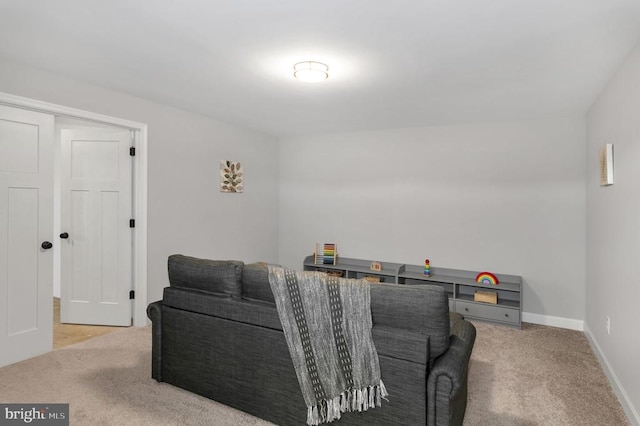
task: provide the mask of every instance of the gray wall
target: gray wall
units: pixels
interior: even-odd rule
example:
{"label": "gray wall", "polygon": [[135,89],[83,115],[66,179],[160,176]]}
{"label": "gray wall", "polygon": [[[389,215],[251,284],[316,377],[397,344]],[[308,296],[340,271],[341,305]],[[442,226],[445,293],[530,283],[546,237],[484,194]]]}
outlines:
{"label": "gray wall", "polygon": [[[214,258],[230,258],[248,261],[277,261],[278,239],[278,169],[277,142],[273,137],[228,125],[209,118],[71,80],[24,66],[0,60],[0,91],[16,95],[145,123],[149,125],[148,226],[148,300],[152,301],[161,298],[162,288],[167,285],[166,260],[168,255],[175,253]],[[219,160],[241,161],[245,168],[246,185],[244,194],[219,193]]]}
{"label": "gray wall", "polygon": [[341,256],[421,264],[429,257],[432,266],[491,271],[524,276],[524,312],[569,320],[580,329],[584,316],[585,256],[585,121],[582,116],[523,122],[451,126],[300,137],[282,140],[280,146],[280,262],[300,269],[303,257],[312,253],[315,242],[336,242]]}
{"label": "gray wall", "polygon": [[[629,404],[628,413],[640,425],[640,368],[638,362],[640,355],[640,321],[638,315],[638,303],[640,299],[640,271],[638,267],[640,251],[640,45],[638,45],[610,81],[590,110],[587,117],[588,133],[587,230],[586,328],[620,389],[620,394]],[[602,145],[607,143],[614,143],[614,167],[615,185],[608,187],[599,187],[598,153]],[[611,334],[606,334],[606,316],[611,318]]]}

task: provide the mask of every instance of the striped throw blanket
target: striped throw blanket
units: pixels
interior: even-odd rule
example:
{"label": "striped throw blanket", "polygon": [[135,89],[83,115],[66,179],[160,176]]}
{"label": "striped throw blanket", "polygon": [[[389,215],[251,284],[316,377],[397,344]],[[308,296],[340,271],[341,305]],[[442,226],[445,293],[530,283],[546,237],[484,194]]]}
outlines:
{"label": "striped throw blanket", "polygon": [[388,395],[381,378],[378,357],[371,335],[370,286],[363,280],[344,279],[317,272],[301,272],[269,265],[269,280],[290,353],[304,399],[308,409],[307,425],[315,425],[340,419],[341,413],[351,411],[363,411],[381,405],[381,399]]}

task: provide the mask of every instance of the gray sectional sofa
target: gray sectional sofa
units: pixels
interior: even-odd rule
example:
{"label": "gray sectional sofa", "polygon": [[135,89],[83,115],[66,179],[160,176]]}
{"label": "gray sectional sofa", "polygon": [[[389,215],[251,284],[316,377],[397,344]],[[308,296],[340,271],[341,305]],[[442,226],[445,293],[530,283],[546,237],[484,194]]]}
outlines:
{"label": "gray sectional sofa", "polygon": [[[283,333],[268,280],[268,270],[265,264],[244,264],[239,261],[214,261],[173,254],[168,261],[170,286],[164,289],[163,299],[149,305],[148,313],[153,329],[152,377],[158,381],[168,383],[204,396],[280,425],[305,425],[307,413]],[[382,406],[363,413],[345,413],[336,424],[344,425],[462,425],[467,401],[467,374],[469,359],[475,339],[475,327],[463,318],[450,323],[447,297],[442,288],[435,286],[410,286],[390,284],[373,284],[371,288],[372,336],[378,353],[382,378],[389,393],[388,402],[384,400]]]}

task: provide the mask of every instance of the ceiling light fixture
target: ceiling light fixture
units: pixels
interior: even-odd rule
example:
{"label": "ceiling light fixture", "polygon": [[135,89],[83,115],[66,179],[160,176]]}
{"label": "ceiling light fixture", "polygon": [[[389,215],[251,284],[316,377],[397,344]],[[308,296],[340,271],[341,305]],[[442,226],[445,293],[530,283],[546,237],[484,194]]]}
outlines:
{"label": "ceiling light fixture", "polygon": [[294,77],[299,80],[304,82],[308,82],[312,83],[324,81],[328,78],[328,66],[322,63],[313,61],[305,61],[294,64]]}

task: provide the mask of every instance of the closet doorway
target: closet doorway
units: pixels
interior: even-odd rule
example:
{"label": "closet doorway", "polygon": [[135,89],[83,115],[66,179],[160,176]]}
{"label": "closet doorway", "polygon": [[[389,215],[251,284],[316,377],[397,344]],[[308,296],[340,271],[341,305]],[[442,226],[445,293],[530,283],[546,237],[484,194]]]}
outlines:
{"label": "closet doorway", "polygon": [[[64,297],[64,270],[71,270],[79,278],[84,273],[97,271],[103,275],[101,279],[126,282],[125,297],[121,295],[121,289],[107,286],[97,287],[104,305],[120,310],[120,314],[98,313],[98,323],[112,323],[116,316],[126,318],[121,325],[146,326],[147,289],[146,284],[147,252],[146,240],[147,190],[147,128],[144,124],[11,95],[0,92],[0,105],[5,113],[1,119],[0,146],[5,151],[4,159],[15,159],[3,163],[2,190],[12,197],[0,206],[0,217],[9,232],[0,245],[0,261],[4,269],[13,271],[0,284],[0,310],[9,314],[0,320],[0,344],[3,348],[0,367],[51,350],[52,346],[53,298],[54,280],[60,285],[60,295]],[[74,129],[64,137],[71,151],[65,166],[62,161],[63,135],[60,131],[55,144],[53,122],[61,123],[66,120],[81,120],[93,130],[92,136]],[[77,185],[81,180],[67,182],[66,196],[62,189],[62,172],[67,169],[84,179],[113,178],[113,166],[116,162],[118,171],[118,183],[110,187],[103,180],[100,191]],[[70,267],[62,261],[63,243],[72,239],[74,234],[76,239],[70,246],[78,247],[79,259]],[[78,280],[69,300],[78,300],[83,307],[89,305],[88,288],[82,288]],[[125,173],[120,173],[124,155],[117,146],[126,145],[126,157],[134,153],[130,148],[135,146],[135,162],[128,158]],[[105,212],[89,230],[89,218],[98,211]],[[69,211],[88,223],[68,221]],[[64,196],[71,200],[67,212],[63,212]],[[116,225],[125,216],[127,228],[122,229]],[[121,267],[123,256],[130,259],[129,266]],[[124,251],[119,247],[122,240],[129,240]],[[63,230],[62,226],[70,226],[74,233]],[[86,310],[94,314],[95,306]],[[111,166],[103,166],[105,158]]]}

